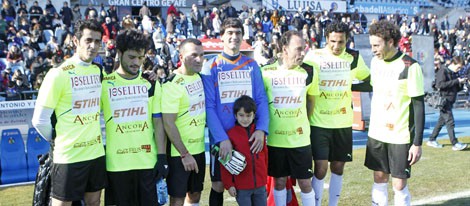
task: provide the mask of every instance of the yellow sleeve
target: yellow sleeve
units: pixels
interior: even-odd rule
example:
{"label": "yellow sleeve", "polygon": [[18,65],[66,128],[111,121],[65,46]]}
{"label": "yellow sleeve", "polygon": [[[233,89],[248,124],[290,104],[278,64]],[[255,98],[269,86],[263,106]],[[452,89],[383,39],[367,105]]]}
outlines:
{"label": "yellow sleeve", "polygon": [[57,104],[59,101],[62,95],[64,87],[69,85],[65,85],[65,81],[67,77],[61,76],[60,71],[62,71],[58,68],[54,68],[50,70],[47,73],[39,91],[37,101],[36,99],[36,104],[46,107],[55,109]]}
{"label": "yellow sleeve", "polygon": [[152,109],[152,114],[158,114],[162,112],[161,109],[161,101],[162,89],[161,85],[157,80],[154,86],[154,94],[152,99],[152,103],[151,103],[153,108]]}
{"label": "yellow sleeve", "polygon": [[370,70],[363,59],[361,55],[360,54],[358,58],[358,62],[357,67],[353,70],[357,70],[356,71],[355,77],[359,80],[363,80],[369,76],[370,76]]}
{"label": "yellow sleeve", "polygon": [[179,86],[176,84],[172,82],[167,82],[163,84],[161,92],[162,92],[161,99],[161,113],[178,113],[179,111],[179,107],[182,96],[182,92]]}

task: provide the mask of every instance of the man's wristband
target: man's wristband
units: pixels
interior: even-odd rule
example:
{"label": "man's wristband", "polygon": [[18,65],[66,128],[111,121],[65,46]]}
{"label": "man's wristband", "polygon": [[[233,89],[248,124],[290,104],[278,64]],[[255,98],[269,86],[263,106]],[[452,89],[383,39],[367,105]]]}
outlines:
{"label": "man's wristband", "polygon": [[187,150],[186,152],[185,152],[181,154],[180,155],[181,159],[183,159],[190,154],[189,153]]}

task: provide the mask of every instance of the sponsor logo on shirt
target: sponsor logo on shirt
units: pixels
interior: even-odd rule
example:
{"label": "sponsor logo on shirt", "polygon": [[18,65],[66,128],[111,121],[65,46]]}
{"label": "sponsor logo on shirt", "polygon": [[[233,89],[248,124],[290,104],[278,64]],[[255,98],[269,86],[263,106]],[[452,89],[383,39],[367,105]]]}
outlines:
{"label": "sponsor logo on shirt", "polygon": [[85,125],[99,121],[100,112],[99,114],[99,112],[95,114],[81,115],[76,115],[75,119],[74,119],[73,123],[78,123],[82,125]]}
{"label": "sponsor logo on shirt", "polygon": [[320,94],[320,98],[331,99],[341,99],[348,98],[349,96],[347,91],[333,92],[326,92],[322,91]]}
{"label": "sponsor logo on shirt", "polygon": [[145,131],[145,129],[149,129],[148,123],[145,121],[141,123],[127,124],[117,124],[117,126],[115,132],[125,133],[140,132]]}
{"label": "sponsor logo on shirt", "polygon": [[116,150],[116,154],[123,154],[138,153],[142,152],[149,153],[151,152],[151,145],[141,145],[141,147],[134,147],[119,149]]}
{"label": "sponsor logo on shirt", "polygon": [[279,117],[280,118],[289,118],[300,117],[298,116],[303,115],[303,113],[300,108],[296,110],[282,111],[284,110],[275,109],[274,114],[274,115]]}
{"label": "sponsor logo on shirt", "polygon": [[75,143],[73,146],[73,148],[79,148],[83,147],[92,146],[96,144],[101,144],[101,135],[98,135],[95,139],[87,141]]}

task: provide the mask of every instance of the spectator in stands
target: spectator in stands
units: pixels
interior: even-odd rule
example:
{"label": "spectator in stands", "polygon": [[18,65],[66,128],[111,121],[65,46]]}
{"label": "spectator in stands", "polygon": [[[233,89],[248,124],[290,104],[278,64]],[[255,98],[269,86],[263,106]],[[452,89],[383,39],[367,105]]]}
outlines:
{"label": "spectator in stands", "polygon": [[195,37],[196,38],[201,35],[201,31],[200,29],[202,22],[203,18],[201,14],[198,9],[197,5],[193,3],[192,8],[190,15],[190,18],[192,23],[193,29],[193,34]]}
{"label": "spectator in stands", "polygon": [[116,7],[114,5],[110,5],[109,9],[107,11],[107,15],[113,20],[114,17],[115,20],[114,21],[117,21],[118,17]]}
{"label": "spectator in stands", "polygon": [[180,33],[182,35],[186,38],[188,37],[188,20],[186,16],[183,12],[180,12],[179,15]]}
{"label": "spectator in stands", "polygon": [[26,20],[28,17],[28,11],[25,3],[24,2],[20,2],[20,6],[17,11],[18,12],[16,12],[18,16],[17,20],[18,24],[20,23],[21,19],[25,18]]}
{"label": "spectator in stands", "polygon": [[1,12],[1,16],[7,21],[7,25],[8,24],[16,19],[16,14],[14,6],[12,5],[11,4],[10,0],[4,0],[2,6]]}
{"label": "spectator in stands", "polygon": [[14,74],[13,73],[12,82],[14,82],[16,85],[16,90],[20,93],[24,91],[31,90],[30,85],[28,81],[28,79],[26,75],[22,74],[20,70],[16,70]]}
{"label": "spectator in stands", "polygon": [[43,13],[43,9],[38,5],[38,1],[34,1],[33,5],[31,6],[29,10],[30,18],[31,22],[34,19],[39,20],[39,18]]}
{"label": "spectator in stands", "polygon": [[57,11],[53,4],[52,4],[51,0],[47,0],[45,7],[45,11],[46,10],[50,11],[48,13],[51,15],[55,15],[53,14],[57,13]]}
{"label": "spectator in stands", "polygon": [[40,25],[42,30],[53,30],[53,20],[54,16],[49,13],[51,11],[49,10],[44,10],[44,15],[41,16],[39,20]]}
{"label": "spectator in stands", "polygon": [[37,79],[40,74],[44,74],[47,70],[49,63],[46,61],[44,61],[43,57],[38,55],[38,56],[35,57],[30,67],[31,72],[30,79],[32,83],[36,82]]}
{"label": "spectator in stands", "polygon": [[399,47],[402,52],[407,54],[407,55],[411,56],[412,52],[411,49],[411,39],[408,32],[402,32],[402,36],[399,42]]}
{"label": "spectator in stands", "polygon": [[[93,6],[91,2],[87,5],[89,6],[85,9],[85,19],[89,19],[91,15],[93,19],[94,18],[97,16],[94,16],[95,15],[98,13],[96,9]],[[94,15],[93,15],[92,14],[93,11],[94,13]]]}
{"label": "spectator in stands", "polygon": [[166,25],[166,29],[167,35],[173,35],[175,31],[175,13],[172,12],[167,14]]}
{"label": "spectator in stands", "polygon": [[202,26],[202,30],[207,37],[207,31],[209,31],[209,36],[210,36],[212,29],[213,31],[212,26],[212,20],[210,16],[210,13],[205,13],[205,15],[203,19]]}
{"label": "spectator in stands", "polygon": [[61,28],[63,24],[63,22],[58,13],[54,13],[53,15],[52,22],[52,28],[54,32],[57,28]]}
{"label": "spectator in stands", "polygon": [[117,36],[117,31],[112,22],[110,17],[106,17],[105,21],[102,25],[104,32],[102,38],[103,43],[105,43],[105,44],[111,39],[115,39],[116,34]]}
{"label": "spectator in stands", "polygon": [[219,12],[217,9],[214,13],[213,11],[214,18],[212,20],[213,35],[215,38],[219,38],[221,29],[222,21],[220,17]]}
{"label": "spectator in stands", "polygon": [[23,64],[23,55],[21,51],[17,45],[15,44],[13,45],[12,45],[8,51],[7,56],[7,63],[6,67],[12,69],[12,72],[14,72],[19,69],[20,70],[24,71]]}
{"label": "spectator in stands", "polygon": [[6,101],[14,101],[21,100],[21,96],[20,91],[19,91],[15,81],[9,81],[6,90]]}
{"label": "spectator in stands", "polygon": [[39,74],[37,77],[37,78],[34,83],[33,88],[35,90],[39,90],[41,86],[44,79],[45,74],[44,76],[44,74]]}
{"label": "spectator in stands", "polygon": [[48,41],[46,45],[46,50],[48,51],[55,52],[59,50],[59,46],[57,40],[58,39],[54,36],[51,36],[50,41],[49,39],[49,43]]}
{"label": "spectator in stands", "polygon": [[40,24],[35,24],[30,32],[30,43],[31,47],[32,47],[37,51],[41,50],[39,43],[42,43],[44,40],[43,36],[43,32],[40,26]]}
{"label": "spectator in stands", "polygon": [[225,17],[230,17],[237,18],[238,16],[238,14],[236,10],[231,4],[232,3],[227,3],[226,6],[225,13]]}
{"label": "spectator in stands", "polygon": [[274,27],[272,22],[269,19],[267,15],[266,14],[263,18],[262,27],[262,31],[265,35],[265,38],[267,42],[270,42],[271,40],[271,33]]}
{"label": "spectator in stands", "polygon": [[80,9],[79,4],[75,4],[75,5],[72,10],[73,17],[73,21],[76,21],[82,19],[82,15]]}
{"label": "spectator in stands", "polygon": [[67,27],[68,28],[70,27],[73,19],[73,14],[72,9],[68,6],[68,2],[66,1],[64,1],[63,6],[60,12],[60,16],[61,14],[63,25],[64,23]]}
{"label": "spectator in stands", "polygon": [[141,8],[140,7],[139,13],[139,17],[142,18],[145,16],[145,15],[150,17],[151,15],[150,9],[147,7],[147,3],[148,2],[144,1]]}
{"label": "spectator in stands", "polygon": [[156,26],[156,29],[154,33],[153,31],[152,38],[155,48],[156,54],[159,55],[163,46],[164,40],[165,39],[161,26]]}

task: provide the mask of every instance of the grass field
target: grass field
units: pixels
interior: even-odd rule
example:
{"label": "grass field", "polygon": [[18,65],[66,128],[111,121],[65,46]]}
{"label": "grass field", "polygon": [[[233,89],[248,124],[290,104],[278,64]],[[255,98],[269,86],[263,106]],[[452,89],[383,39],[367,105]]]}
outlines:
{"label": "grass field", "polygon": [[[423,155],[420,161],[412,169],[411,173],[412,177],[409,181],[409,188],[412,195],[412,202],[419,200],[431,200],[437,196],[450,195],[460,192],[467,192],[465,196],[446,200],[437,200],[431,203],[426,203],[425,205],[459,206],[470,205],[470,149],[458,152],[452,151],[451,146],[448,140],[439,140],[440,143],[444,143],[445,147],[441,149],[437,149],[423,146]],[[365,153],[365,149],[354,150],[354,161],[346,166],[343,184],[343,190],[340,202],[340,205],[370,205],[370,194],[372,182],[372,172],[363,166]],[[4,188],[0,188],[0,206],[21,205],[31,205],[34,186],[30,185]],[[203,206],[208,205],[208,199],[210,188],[210,181],[206,171],[206,179],[202,196],[201,205]],[[235,199],[228,196],[227,191],[225,194],[225,205],[229,206],[236,205]],[[328,192],[325,190],[323,200],[323,205],[327,205]],[[470,137],[459,138],[460,142],[470,143]],[[389,186],[389,200],[393,200],[391,186]],[[325,183],[330,182],[326,179]]]}

